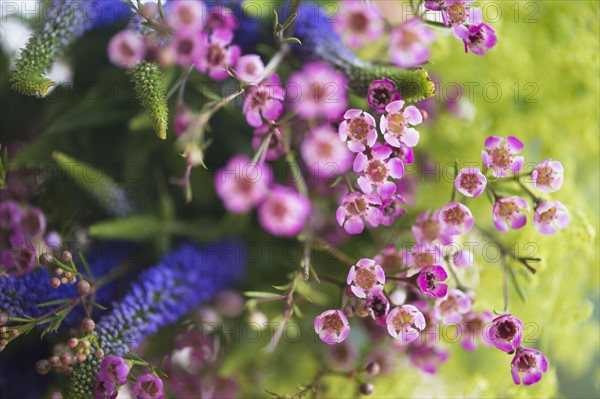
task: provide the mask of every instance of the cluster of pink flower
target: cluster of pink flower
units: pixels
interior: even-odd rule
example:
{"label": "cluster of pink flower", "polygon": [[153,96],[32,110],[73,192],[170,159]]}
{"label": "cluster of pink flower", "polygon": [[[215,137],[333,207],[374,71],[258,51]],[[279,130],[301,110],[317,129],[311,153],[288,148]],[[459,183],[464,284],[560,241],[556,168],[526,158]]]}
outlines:
{"label": "cluster of pink flower", "polygon": [[[94,395],[96,399],[115,399],[118,395],[118,388],[126,383],[127,379],[130,374],[130,364],[122,358],[117,356],[108,356],[103,359],[96,377]],[[133,393],[136,398],[145,399],[161,399],[164,397],[163,384],[162,380],[154,374],[145,374],[138,377],[133,387]]]}

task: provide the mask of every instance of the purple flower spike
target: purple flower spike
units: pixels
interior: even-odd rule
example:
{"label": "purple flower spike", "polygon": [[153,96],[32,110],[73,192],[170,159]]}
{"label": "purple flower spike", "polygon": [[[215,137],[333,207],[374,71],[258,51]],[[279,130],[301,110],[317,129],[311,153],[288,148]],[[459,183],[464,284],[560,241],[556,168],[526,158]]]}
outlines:
{"label": "purple flower spike", "polygon": [[535,210],[534,217],[534,227],[541,233],[547,235],[554,234],[559,229],[561,230],[566,228],[570,224],[570,219],[568,211],[564,204],[558,201],[551,201],[549,202],[543,202],[539,204]]}
{"label": "purple flower spike", "polygon": [[557,161],[553,161],[549,158],[548,158],[537,165],[532,172],[531,175],[533,185],[539,190],[544,192],[551,193],[560,189],[563,183],[564,175],[564,169],[561,163]]}
{"label": "purple flower spike", "polygon": [[401,342],[406,343],[413,341],[419,337],[419,331],[424,329],[426,326],[425,316],[413,305],[404,305],[395,308],[390,311],[386,319],[387,329],[389,334],[396,339],[400,340]]}
{"label": "purple flower spike", "polygon": [[314,328],[320,339],[327,344],[331,345],[343,342],[346,339],[350,332],[350,327],[346,316],[339,310],[327,310],[315,318],[314,323]]}
{"label": "purple flower spike", "polygon": [[526,348],[519,351],[514,357],[511,363],[511,373],[514,383],[518,385],[521,383],[521,376],[522,378],[523,385],[528,386],[535,384],[541,380],[542,376],[547,370],[547,360],[540,351],[533,349],[528,349]]}
{"label": "purple flower spike", "polygon": [[505,177],[511,174],[517,174],[523,166],[525,159],[521,156],[516,156],[523,148],[523,143],[513,136],[508,136],[506,140],[506,144],[502,145],[503,138],[498,136],[488,136],[484,144],[485,148],[482,152],[482,159],[485,166],[492,169],[494,177]]}
{"label": "purple flower spike", "polygon": [[363,231],[365,222],[372,227],[377,227],[382,223],[383,217],[383,213],[379,206],[382,205],[381,199],[376,195],[369,195],[357,192],[353,192],[346,195],[342,201],[342,205],[336,210],[336,218],[339,225],[345,229],[348,234],[359,234]]}
{"label": "purple flower spike", "polygon": [[468,232],[472,229],[474,222],[474,218],[469,208],[463,204],[456,202],[448,204],[441,209],[439,216],[439,221],[445,234],[453,235],[457,235]]}
{"label": "purple flower spike", "polygon": [[373,147],[377,139],[376,121],[372,115],[359,109],[350,109],[344,113],[344,120],[339,127],[339,136],[342,141],[347,141],[348,148],[353,152],[360,152],[365,151],[367,147]]}
{"label": "purple flower spike", "polygon": [[381,266],[371,259],[363,258],[358,261],[356,265],[352,266],[347,277],[347,283],[350,287],[351,291],[359,298],[365,298],[373,291],[380,292],[385,282],[385,274]]}
{"label": "purple flower spike", "polygon": [[524,327],[521,320],[509,314],[505,314],[494,319],[490,327],[487,332],[487,341],[494,344],[499,349],[505,352],[509,353],[515,350],[520,346]]}
{"label": "purple flower spike", "polygon": [[137,379],[133,388],[133,393],[137,399],[164,399],[163,383],[161,379],[157,376],[153,374],[144,374]]}
{"label": "purple flower spike", "polygon": [[421,124],[423,120],[421,112],[414,106],[404,107],[404,101],[400,100],[391,103],[385,107],[387,114],[381,117],[380,124],[380,128],[384,136],[385,141],[394,147],[401,147],[402,144],[412,148],[417,145],[420,137],[418,131],[411,127]]}
{"label": "purple flower spike", "polygon": [[455,182],[455,188],[462,194],[467,197],[477,197],[481,195],[486,188],[487,180],[485,176],[481,172],[479,168],[465,168],[460,171],[456,177]]}
{"label": "purple flower spike", "polygon": [[448,277],[448,275],[444,268],[436,265],[437,266],[429,266],[420,270],[416,277],[417,284],[422,293],[433,298],[441,298],[445,297],[448,291],[448,286],[445,284],[439,284],[438,281],[445,281]]}
{"label": "purple flower spike", "polygon": [[383,78],[385,79],[373,81],[369,87],[367,95],[367,99],[370,106],[378,113],[383,113],[387,105],[393,102],[401,100],[401,96],[397,89],[396,84],[391,80],[387,78]]}
{"label": "purple flower spike", "polygon": [[508,232],[509,228],[515,229],[519,229],[525,225],[527,221],[525,213],[529,211],[530,207],[526,200],[515,196],[503,198],[496,201],[493,207],[494,224],[498,231],[503,232]]}

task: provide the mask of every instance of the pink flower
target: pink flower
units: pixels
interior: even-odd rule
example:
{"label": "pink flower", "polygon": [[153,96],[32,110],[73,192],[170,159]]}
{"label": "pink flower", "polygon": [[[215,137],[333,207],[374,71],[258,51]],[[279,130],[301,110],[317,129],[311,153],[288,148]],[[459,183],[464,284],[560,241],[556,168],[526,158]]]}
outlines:
{"label": "pink flower", "polygon": [[205,28],[213,30],[224,29],[234,31],[238,26],[237,21],[233,11],[226,7],[218,6],[213,6],[207,15]]}
{"label": "pink flower", "polygon": [[320,125],[311,129],[301,144],[300,151],[303,159],[309,169],[318,176],[318,180],[330,179],[342,174],[349,170],[352,164],[353,159],[353,155],[342,141],[339,140],[337,132],[329,125]]}
{"label": "pink flower", "polygon": [[195,29],[178,29],[168,45],[174,55],[175,61],[179,66],[186,67],[196,63],[203,55],[206,45],[206,35],[203,33]]}
{"label": "pink flower", "polygon": [[157,376],[153,374],[145,374],[137,378],[133,388],[133,393],[137,399],[163,399],[164,395],[163,387],[163,383],[161,379]]}
{"label": "pink flower", "polygon": [[430,374],[435,374],[441,364],[447,361],[449,354],[448,350],[438,346],[430,345],[421,345],[409,351],[409,359],[412,364],[419,368],[424,372]]}
{"label": "pink flower", "polygon": [[366,299],[366,308],[369,314],[378,325],[385,326],[386,324],[386,319],[389,312],[390,305],[388,299],[383,292],[383,286],[381,285],[377,288],[371,289]]}
{"label": "pink flower", "polygon": [[273,121],[280,117],[283,110],[283,106],[282,101],[284,100],[285,92],[281,86],[279,78],[277,74],[271,74],[269,78],[255,86],[249,86],[245,94],[246,97],[244,102],[243,109],[248,124],[254,127],[259,127],[264,123],[263,119],[267,121]]}
{"label": "pink flower", "polygon": [[105,356],[102,361],[99,368],[99,372],[105,373],[112,378],[117,381],[118,385],[123,385],[127,382],[127,378],[130,372],[130,368],[127,362],[123,358],[116,356]]}
{"label": "pink flower", "polygon": [[405,267],[406,263],[406,255],[404,250],[398,250],[392,243],[383,249],[374,259],[377,264],[381,265],[384,271],[397,271]]}
{"label": "pink flower", "polygon": [[482,56],[486,55],[484,50],[489,50],[493,48],[498,40],[494,30],[488,25],[482,22],[482,11],[478,8],[471,9],[471,14],[469,18],[469,25],[452,25],[452,33],[458,38],[463,40],[466,53],[470,49],[473,53]]}
{"label": "pink flower", "polygon": [[414,237],[417,243],[426,242],[433,243],[437,241],[444,245],[448,245],[453,241],[450,235],[446,234],[442,231],[442,227],[439,221],[439,211],[434,211],[428,210],[424,212],[417,218],[416,223],[411,229]]}
{"label": "pink flower", "polygon": [[481,195],[486,188],[487,180],[485,176],[481,173],[479,168],[463,168],[457,175],[455,179],[455,188],[462,194],[467,197],[477,197]]}
{"label": "pink flower", "polygon": [[271,177],[271,171],[267,164],[260,165],[251,161],[246,155],[237,155],[229,160],[226,166],[218,171],[215,177],[215,187],[217,194],[223,202],[226,209],[231,212],[236,213],[246,213],[260,203],[266,197]]}
{"label": "pink flower", "polygon": [[312,62],[305,64],[303,70],[290,75],[286,86],[287,98],[295,112],[303,119],[325,118],[329,120],[338,120],[342,115],[347,106],[348,100],[345,75],[333,69],[329,64],[321,62]]}
{"label": "pink flower", "polygon": [[370,157],[363,153],[358,153],[353,164],[353,170],[360,175],[357,182],[362,191],[367,194],[372,194],[374,185],[378,194],[382,196],[390,196],[394,194],[396,190],[396,184],[388,179],[389,177],[399,179],[403,177],[405,170],[403,162],[397,158],[390,158],[391,150],[385,146],[377,145],[370,152]]}
{"label": "pink flower", "polygon": [[526,200],[516,196],[510,196],[512,197],[501,198],[496,201],[493,207],[494,224],[498,231],[503,232],[508,232],[509,228],[515,229],[519,229],[525,225],[527,221],[527,218],[524,212],[529,212],[530,207]]}
{"label": "pink flower", "polygon": [[419,141],[419,132],[410,126],[418,125],[423,121],[421,112],[414,106],[404,107],[405,102],[401,100],[388,104],[385,109],[387,114],[381,117],[380,122],[380,128],[384,136],[385,141],[394,147],[400,147],[401,143],[409,147],[413,147],[417,145]]}
{"label": "pink flower", "polygon": [[259,81],[263,74],[265,67],[259,55],[250,54],[248,55],[244,55],[238,58],[235,68],[236,73],[244,82],[255,83]]}
{"label": "pink flower", "polygon": [[425,25],[416,17],[405,22],[401,25],[390,32],[389,49],[390,58],[395,65],[405,68],[414,67],[424,63],[429,59],[430,53],[429,45],[435,40],[435,34],[433,30]]}
{"label": "pink flower", "polygon": [[440,284],[437,282],[446,280],[448,276],[444,268],[440,266],[435,265],[422,268],[417,275],[416,281],[421,292],[427,296],[434,298],[442,298],[446,296],[449,287],[445,284]]}
{"label": "pink flower", "polygon": [[454,265],[459,268],[464,268],[468,267],[472,265],[474,261],[473,253],[468,250],[462,250],[455,253],[454,253],[453,257],[452,257]]}
{"label": "pink flower", "polygon": [[457,235],[468,232],[472,229],[474,222],[473,216],[469,208],[462,204],[457,202],[452,202],[442,208],[439,215],[439,222],[445,234],[453,235]]}
{"label": "pink flower", "polygon": [[488,311],[483,311],[481,314],[471,310],[464,315],[460,331],[462,336],[461,343],[461,347],[465,350],[471,352],[478,348],[477,338],[480,338],[481,343],[486,346],[491,346],[491,342],[488,342],[484,335],[486,325],[492,321],[493,315]]}
{"label": "pink flower", "polygon": [[436,318],[447,324],[452,323],[459,323],[462,319],[463,315],[469,311],[471,307],[471,301],[467,295],[462,291],[458,289],[451,289],[444,298],[437,298],[434,304],[433,311]]}
{"label": "pink flower", "polygon": [[443,260],[443,254],[440,246],[429,242],[422,242],[414,245],[408,255],[408,264],[412,267],[419,269],[429,266],[441,264]]}
{"label": "pink flower", "polygon": [[343,141],[348,141],[347,145],[350,150],[354,152],[362,152],[368,147],[373,147],[376,142],[377,138],[376,122],[372,115],[359,109],[350,109],[344,113],[344,120],[340,125],[338,130],[340,139]]}
{"label": "pink flower", "polygon": [[524,165],[524,158],[521,156],[514,156],[523,149],[523,143],[513,136],[508,136],[506,140],[506,144],[502,145],[504,138],[497,136],[488,136],[485,141],[485,150],[482,151],[482,159],[485,166],[492,169],[494,177],[504,177],[509,175],[508,171],[516,175]]}
{"label": "pink flower", "polygon": [[426,325],[425,319],[422,313],[413,305],[402,305],[391,310],[386,317],[387,330],[390,335],[404,343],[407,343],[413,341],[419,337],[419,331],[424,329]]}
{"label": "pink flower", "polygon": [[179,138],[187,131],[193,121],[194,115],[188,107],[184,106],[180,106],[177,108],[177,112],[174,123],[174,129],[175,137]]}
{"label": "pink flower", "polygon": [[108,57],[111,63],[120,68],[133,68],[138,63],[144,59],[146,50],[143,39],[139,34],[130,29],[126,29],[119,32],[112,37],[108,45]]}
{"label": "pink flower", "polygon": [[542,376],[547,370],[547,360],[539,350],[525,348],[518,351],[511,362],[511,373],[514,383],[518,385],[521,383],[521,375],[522,377],[523,385],[528,386],[535,384],[541,380]]}
{"label": "pink flower", "polygon": [[564,169],[561,163],[557,161],[553,161],[549,158],[548,158],[537,165],[531,173],[532,183],[538,190],[549,193],[555,192],[560,189],[563,183],[564,173]]}
{"label": "pink flower", "polygon": [[258,216],[261,226],[270,233],[277,236],[290,237],[295,237],[301,232],[311,212],[311,204],[309,199],[287,187],[278,185],[272,187],[266,199],[258,209]]}
{"label": "pink flower", "polygon": [[330,345],[342,342],[346,339],[350,332],[350,327],[346,316],[339,310],[327,310],[315,318],[314,323],[314,328],[320,339],[324,342]]}
{"label": "pink flower", "polygon": [[382,80],[376,80],[371,83],[368,89],[367,97],[368,103],[378,113],[383,113],[387,105],[393,102],[401,100],[401,96],[397,89],[396,84],[391,80],[387,78],[383,78]]}
{"label": "pink flower", "polygon": [[375,4],[371,3],[367,4],[362,1],[350,0],[340,3],[340,9],[336,16],[337,17],[334,26],[350,47],[356,48],[361,46],[364,42],[371,43],[377,41],[381,36],[383,32],[383,20],[379,12],[376,8]]}
{"label": "pink flower", "polygon": [[346,195],[342,201],[342,205],[336,210],[336,219],[339,225],[343,227],[348,234],[359,234],[363,231],[365,222],[372,227],[376,227],[381,224],[384,215],[379,207],[382,203],[380,198],[376,195],[371,195],[355,192],[353,192]]}
{"label": "pink flower", "polygon": [[405,199],[401,195],[397,194],[393,194],[392,196],[382,198],[382,207],[383,215],[382,224],[385,226],[391,226],[397,218],[405,214],[406,214],[406,210],[400,206],[406,204]]}
{"label": "pink flower", "polygon": [[352,266],[347,276],[347,283],[350,287],[351,291],[359,298],[366,298],[372,290],[379,290],[385,283],[385,274],[381,266],[371,259],[364,258],[359,260],[356,264]]}
{"label": "pink flower", "polygon": [[390,148],[392,151],[391,157],[399,158],[406,164],[410,164],[414,163],[414,153],[412,148],[407,146],[401,142],[399,147],[394,147],[390,145],[387,141],[383,146]]}
{"label": "pink flower", "polygon": [[523,323],[517,318],[509,314],[505,314],[494,319],[491,326],[487,331],[487,340],[501,350],[505,352],[509,353],[515,350],[521,345],[522,333],[524,329]]}
{"label": "pink flower", "polygon": [[197,61],[197,65],[198,70],[204,73],[208,72],[209,77],[215,80],[224,80],[229,76],[225,66],[228,65],[233,66],[241,54],[241,50],[239,46],[231,44],[234,35],[232,31],[224,29],[213,30],[211,35],[206,38],[205,45],[206,49]]}
{"label": "pink flower", "polygon": [[443,21],[446,26],[451,27],[458,25],[462,25],[470,19],[470,14],[473,12],[477,13],[476,9],[471,10],[468,4],[473,2],[476,0],[444,0],[444,6],[441,11]]}
{"label": "pink flower", "polygon": [[534,213],[534,227],[541,233],[547,235],[554,234],[559,229],[561,230],[566,228],[570,224],[570,219],[567,208],[559,201],[552,201],[539,203]]}
{"label": "pink flower", "polygon": [[205,8],[202,2],[190,1],[175,1],[169,5],[170,7],[167,17],[167,25],[177,33],[179,30],[186,29],[201,30],[204,23]]}
{"label": "pink flower", "polygon": [[285,153],[284,144],[281,135],[277,132],[272,130],[271,126],[265,124],[254,130],[252,142],[252,146],[255,151],[258,151],[266,134],[270,134],[270,140],[266,152],[265,160],[270,161],[275,160],[281,157]]}

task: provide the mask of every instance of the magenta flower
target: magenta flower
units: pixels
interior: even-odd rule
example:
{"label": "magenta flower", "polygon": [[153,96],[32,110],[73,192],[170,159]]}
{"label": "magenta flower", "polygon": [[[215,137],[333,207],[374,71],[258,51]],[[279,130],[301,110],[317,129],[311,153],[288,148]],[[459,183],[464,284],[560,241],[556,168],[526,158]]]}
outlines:
{"label": "magenta flower", "polygon": [[407,146],[401,142],[399,147],[394,147],[390,145],[387,141],[383,146],[390,148],[392,151],[391,157],[399,158],[406,164],[410,164],[414,163],[414,153],[412,148]]}
{"label": "magenta flower", "polygon": [[231,44],[234,35],[232,31],[224,29],[213,30],[211,35],[206,38],[205,45],[205,50],[197,61],[197,65],[198,70],[204,73],[208,72],[209,77],[215,80],[224,80],[229,76],[225,66],[227,65],[234,66],[241,54],[241,50],[239,46]]}
{"label": "magenta flower", "polygon": [[194,119],[194,115],[190,109],[184,105],[178,107],[174,122],[174,133],[177,138],[181,137],[188,129],[191,125]]}
{"label": "magenta flower", "polygon": [[374,3],[367,4],[362,1],[352,0],[340,2],[340,9],[336,16],[334,26],[350,47],[354,48],[359,47],[365,43],[372,43],[378,40],[382,36],[384,25],[383,20]]}
{"label": "magenta flower", "polygon": [[391,31],[389,43],[389,54],[392,61],[395,65],[405,68],[414,67],[424,63],[429,59],[430,53],[429,47],[435,39],[435,34],[433,30],[425,25],[416,17],[405,22],[401,25]]}
{"label": "magenta flower", "polygon": [[487,340],[501,350],[505,352],[509,353],[515,350],[521,345],[522,333],[524,329],[523,323],[517,318],[509,314],[505,314],[494,319],[490,327],[487,332]]}
{"label": "magenta flower", "polygon": [[349,149],[354,152],[360,152],[365,151],[367,147],[373,147],[377,139],[376,121],[372,115],[364,111],[357,109],[350,109],[344,113],[344,120],[340,125],[338,130],[340,139],[345,142],[346,140]]}
{"label": "magenta flower", "polygon": [[268,190],[268,186],[271,180],[271,170],[267,164],[260,165],[251,161],[246,155],[237,155],[230,159],[226,166],[218,171],[215,177],[215,187],[217,194],[221,199],[226,209],[231,212],[236,213],[246,213],[260,203],[266,197]]}
{"label": "magenta flower", "polygon": [[441,264],[444,258],[441,247],[440,246],[430,242],[422,242],[414,245],[408,255],[408,262],[409,266],[419,269],[430,266]]}
{"label": "magenta flower", "polygon": [[175,62],[180,66],[187,67],[198,62],[198,61],[203,55],[206,49],[206,34],[203,33],[195,29],[178,29],[172,38],[169,44],[170,51],[174,54]]}
{"label": "magenta flower", "polygon": [[478,338],[481,343],[486,346],[491,346],[492,344],[484,337],[486,324],[487,325],[492,322],[493,316],[489,311],[484,311],[480,314],[472,310],[463,315],[463,321],[461,325],[461,347],[465,350],[470,352],[476,350],[478,345]]}
{"label": "magenta flower", "polygon": [[509,175],[508,171],[516,175],[524,165],[524,159],[522,156],[514,156],[523,149],[523,143],[514,136],[508,136],[506,140],[506,144],[502,145],[504,138],[497,136],[490,136],[486,138],[484,145],[486,149],[482,151],[482,159],[485,166],[492,169],[494,177],[504,177]]}
{"label": "magenta flower", "polygon": [[426,326],[425,318],[421,312],[413,305],[401,305],[403,306],[396,307],[389,312],[386,318],[387,329],[389,334],[396,339],[400,340],[401,342],[406,343],[413,341],[419,337],[419,331],[424,329]]}
{"label": "magenta flower", "polygon": [[457,175],[455,179],[455,188],[462,194],[467,197],[477,197],[481,195],[486,188],[487,180],[485,176],[481,173],[479,168],[463,168]]}
{"label": "magenta flower", "polygon": [[20,227],[29,239],[38,239],[42,237],[46,229],[46,221],[44,213],[37,207],[29,205],[24,210],[21,217],[20,223]]}
{"label": "magenta flower", "polygon": [[327,310],[315,318],[314,323],[314,328],[320,339],[324,342],[330,345],[342,342],[346,339],[350,332],[350,327],[346,316],[339,310]]}
{"label": "magenta flower", "polygon": [[312,62],[304,65],[302,71],[291,74],[286,85],[287,99],[290,102],[293,109],[301,118],[306,119],[324,118],[328,120],[338,120],[342,115],[348,104],[347,82],[344,74],[333,69],[329,64],[322,62]]}
{"label": "magenta flower", "polygon": [[503,232],[508,232],[509,228],[515,229],[519,229],[525,225],[527,221],[527,218],[524,212],[529,212],[530,207],[526,200],[516,196],[510,196],[512,197],[501,198],[496,201],[493,207],[494,224],[498,231]]}
{"label": "magenta flower", "polygon": [[241,78],[243,82],[254,83],[258,83],[264,73],[265,67],[259,55],[251,54],[247,55],[244,55],[238,58],[235,68],[237,75]]}
{"label": "magenta flower", "polygon": [[433,243],[437,241],[444,245],[448,245],[453,241],[450,235],[446,234],[442,231],[442,227],[439,221],[439,211],[434,211],[428,210],[424,212],[417,218],[416,223],[411,229],[416,242],[418,243],[425,242]]}
{"label": "magenta flower", "polygon": [[21,276],[29,273],[34,270],[36,263],[36,246],[30,241],[29,241],[23,230],[18,230],[10,236],[8,245],[4,246],[3,247],[0,252],[0,265],[10,276]]}
{"label": "magenta flower", "polygon": [[480,8],[475,8],[471,10],[469,18],[468,25],[452,25],[452,31],[455,37],[463,40],[465,52],[467,53],[469,49],[475,54],[482,56],[486,55],[484,50],[489,50],[494,47],[497,41],[497,37],[494,30],[488,25],[482,21],[482,12]]}
{"label": "magenta flower", "polygon": [[174,1],[169,6],[169,11],[167,15],[167,25],[177,33],[180,29],[193,29],[198,31],[203,28],[205,11],[203,2],[185,1]]}
{"label": "magenta flower", "polygon": [[132,30],[128,29],[119,32],[112,37],[108,45],[108,57],[111,63],[116,66],[122,68],[133,68],[138,63],[144,59],[146,51],[143,39],[139,34]]}
{"label": "magenta flower", "polygon": [[118,395],[118,388],[113,377],[105,372],[100,371],[96,376],[94,387],[94,399],[116,399]]}
{"label": "magenta flower", "polygon": [[383,217],[383,211],[378,207],[382,205],[381,199],[376,195],[371,195],[355,192],[351,192],[342,199],[342,205],[336,210],[336,219],[339,225],[345,229],[348,234],[359,234],[363,231],[365,222],[372,227],[376,227],[381,224]]}
{"label": "magenta flower", "polygon": [[444,298],[437,298],[434,304],[433,311],[436,318],[447,324],[452,323],[459,323],[462,319],[464,314],[465,314],[471,309],[471,300],[464,292],[458,289],[451,289]]}
{"label": "magenta flower", "polygon": [[280,133],[271,130],[273,129],[269,125],[265,124],[254,130],[252,141],[252,148],[256,151],[258,151],[261,145],[264,138],[266,134],[271,134],[270,140],[266,151],[265,160],[270,161],[275,160],[279,158],[285,154],[285,150],[283,140]]}
{"label": "magenta flower", "polygon": [[430,10],[437,11],[441,11],[445,3],[445,0],[424,0],[424,7]]}
{"label": "magenta flower", "polygon": [[444,0],[444,7],[442,7],[441,12],[443,22],[446,26],[451,27],[464,24],[465,22],[469,23],[472,18],[477,17],[475,16],[469,15],[473,13],[477,14],[476,9],[471,10],[468,4],[472,3],[476,0]]}
{"label": "magenta flower", "polygon": [[237,20],[233,11],[226,7],[218,6],[213,6],[207,15],[205,28],[213,30],[224,29],[234,31],[238,26]]}
{"label": "magenta flower", "polygon": [[456,202],[452,202],[442,208],[439,215],[439,222],[445,234],[453,235],[457,235],[468,232],[472,229],[474,222],[474,218],[469,208],[464,205],[464,204]]}
{"label": "magenta flower", "polygon": [[164,395],[163,387],[163,383],[161,379],[157,376],[153,374],[145,374],[137,378],[133,388],[133,393],[137,399],[163,399]]}
{"label": "magenta flower", "polygon": [[278,74],[271,74],[267,80],[256,85],[249,86],[244,96],[246,96],[243,107],[243,111],[246,117],[246,121],[253,127],[258,127],[264,124],[263,120],[270,121],[276,120],[281,114],[283,110],[283,101],[285,96],[285,92],[280,83]]}
{"label": "magenta flower", "polygon": [[535,210],[533,219],[535,228],[541,233],[547,235],[553,234],[559,229],[561,230],[566,228],[570,222],[569,214],[567,208],[560,201],[552,201],[548,202],[540,202]]}
{"label": "magenta flower", "polygon": [[381,266],[371,259],[364,258],[359,260],[356,264],[352,266],[347,276],[347,283],[350,287],[351,291],[359,298],[366,298],[372,290],[379,290],[385,283],[385,274]]}
{"label": "magenta flower", "polygon": [[377,145],[370,152],[370,158],[364,153],[358,153],[354,161],[353,170],[360,175],[357,182],[362,191],[367,194],[372,194],[374,185],[378,194],[382,196],[390,196],[394,194],[396,190],[396,184],[388,179],[390,177],[397,179],[404,177],[405,168],[403,162],[397,158],[390,158],[391,150],[385,146]]}
{"label": "magenta flower", "polygon": [[418,125],[423,121],[421,112],[414,106],[410,106],[404,107],[404,101],[400,100],[388,104],[385,109],[387,114],[381,117],[380,122],[380,129],[384,136],[385,141],[394,147],[400,147],[401,143],[409,147],[413,147],[417,145],[419,141],[419,132],[410,126]]}
{"label": "magenta flower", "polygon": [[553,161],[549,158],[536,165],[531,174],[532,183],[538,190],[549,193],[555,192],[560,189],[563,183],[564,173],[564,169],[561,163],[557,161]]}
{"label": "magenta flower", "polygon": [[409,359],[412,364],[419,368],[424,372],[430,374],[435,374],[441,364],[446,362],[449,356],[449,353],[447,349],[438,346],[430,345],[421,345],[409,351]]}
{"label": "magenta flower", "polygon": [[266,199],[258,208],[258,216],[261,226],[270,233],[277,236],[290,237],[296,237],[303,229],[307,219],[311,213],[311,204],[308,198],[301,194],[287,187],[279,185],[274,185],[271,190]]}
{"label": "magenta flower", "polygon": [[378,325],[382,326],[386,326],[386,319],[389,312],[390,305],[388,299],[383,292],[383,286],[379,284],[379,286],[370,290],[369,294],[366,299],[366,308],[369,314]]}
{"label": "magenta flower", "polygon": [[541,380],[542,376],[547,370],[547,360],[539,350],[525,348],[518,351],[511,362],[511,373],[514,383],[518,385],[521,383],[521,378],[522,376],[523,385],[528,386],[535,384]]}
{"label": "magenta flower", "polygon": [[391,226],[397,218],[407,213],[401,206],[407,203],[401,195],[397,194],[393,194],[392,196],[382,198],[382,205],[381,207],[383,214],[382,224],[385,226]]}
{"label": "magenta flower", "polygon": [[352,165],[353,159],[353,155],[342,141],[339,140],[337,132],[329,125],[322,124],[311,129],[303,141],[300,148],[300,152],[305,163],[319,181],[332,178],[340,175],[349,170]]}
{"label": "magenta flower", "polygon": [[441,298],[445,297],[448,291],[448,286],[445,284],[439,284],[440,281],[445,281],[448,277],[447,273],[442,266],[435,265],[426,267],[419,270],[416,280],[418,286],[422,293],[429,297],[436,298]]}
{"label": "magenta flower", "polygon": [[377,113],[383,113],[387,105],[393,102],[401,100],[401,96],[397,89],[396,84],[391,80],[387,78],[383,78],[382,80],[376,80],[371,83],[368,89],[367,97],[368,103]]}
{"label": "magenta flower", "polygon": [[6,200],[0,202],[0,222],[3,229],[15,229],[20,227],[21,220],[24,213],[19,203],[13,200]]}
{"label": "magenta flower", "polygon": [[127,377],[129,374],[130,369],[128,364],[123,358],[116,356],[107,356],[103,358],[103,359],[99,369],[99,373],[103,372],[110,376],[117,381],[118,385],[124,385],[127,381]]}

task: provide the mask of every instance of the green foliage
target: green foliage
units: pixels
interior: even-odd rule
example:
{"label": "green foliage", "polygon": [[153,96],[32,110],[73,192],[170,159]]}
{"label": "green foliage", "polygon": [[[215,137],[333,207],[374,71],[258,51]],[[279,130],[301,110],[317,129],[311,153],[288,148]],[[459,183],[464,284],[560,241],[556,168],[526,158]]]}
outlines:
{"label": "green foliage", "polygon": [[159,138],[166,139],[168,124],[168,109],[166,95],[166,90],[163,83],[163,77],[162,73],[156,64],[145,62],[140,62],[130,73],[130,79],[134,85],[134,89],[139,100],[144,109],[149,113],[152,119],[155,131]]}
{"label": "green foliage", "polygon": [[434,83],[430,79],[426,70],[420,68],[412,69],[404,69],[392,66],[368,65],[361,66],[351,65],[349,69],[348,78],[351,89],[357,94],[361,96],[366,96],[369,85],[375,80],[386,78],[390,79],[394,81],[403,99],[409,102],[415,102],[429,97],[433,95],[435,91]]}

